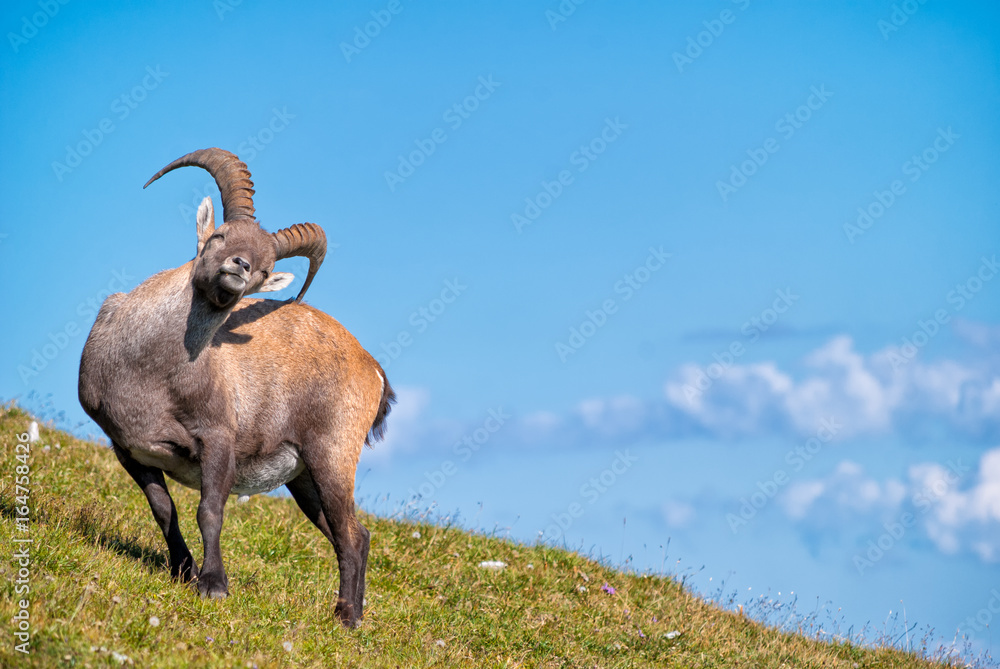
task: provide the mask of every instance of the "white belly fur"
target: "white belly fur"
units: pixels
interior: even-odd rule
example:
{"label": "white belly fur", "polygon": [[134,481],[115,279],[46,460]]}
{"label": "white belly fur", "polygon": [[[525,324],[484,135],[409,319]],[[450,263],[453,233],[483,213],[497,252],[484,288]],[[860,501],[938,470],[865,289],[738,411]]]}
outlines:
{"label": "white belly fur", "polygon": [[[238,464],[233,488],[230,494],[243,495],[250,495],[270,492],[297,477],[304,469],[304,464],[295,446],[285,441],[267,458],[255,458]],[[200,490],[201,486],[201,469],[199,464],[178,457],[159,458],[147,453],[132,453],[135,458],[145,464],[161,468],[172,478],[187,487]]]}
{"label": "white belly fur", "polygon": [[250,495],[268,492],[281,486],[295,478],[303,471],[305,466],[295,446],[284,441],[275,452],[266,458],[257,458],[237,465],[236,480],[231,494]]}

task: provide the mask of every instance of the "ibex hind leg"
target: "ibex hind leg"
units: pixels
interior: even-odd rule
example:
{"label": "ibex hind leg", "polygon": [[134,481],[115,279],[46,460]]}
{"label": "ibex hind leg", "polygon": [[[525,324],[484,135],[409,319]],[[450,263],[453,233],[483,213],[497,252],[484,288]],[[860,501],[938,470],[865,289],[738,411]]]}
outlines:
{"label": "ibex hind leg", "polygon": [[332,544],[337,555],[340,579],[340,591],[336,607],[336,613],[346,627],[355,627],[363,615],[363,608],[367,559],[370,543],[368,530],[357,520],[354,509],[354,475],[343,481],[328,475],[321,467],[315,475],[308,467],[286,486],[302,510]]}
{"label": "ibex hind leg", "polygon": [[200,574],[192,555],[184,540],[179,528],[176,508],[168,491],[162,470],[141,464],[117,444],[113,444],[113,449],[120,463],[145,494],[156,522],[160,527],[168,546],[171,576],[184,582],[192,581]]}

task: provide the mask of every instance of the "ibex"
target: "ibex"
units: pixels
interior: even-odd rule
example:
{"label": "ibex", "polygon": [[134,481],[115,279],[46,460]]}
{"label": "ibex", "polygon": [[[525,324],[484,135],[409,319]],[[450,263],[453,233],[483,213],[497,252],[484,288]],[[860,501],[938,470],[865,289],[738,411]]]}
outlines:
{"label": "ibex", "polygon": [[[268,234],[254,217],[253,184],[245,164],[229,152],[214,147],[184,155],[157,172],[145,186],[180,166],[198,166],[210,172],[221,192],[224,224],[216,230],[211,197],[204,198],[197,213],[197,257],[180,267],[158,273],[127,294],[115,293],[104,302],[82,353],[78,393],[83,408],[108,435],[118,460],[144,492],[168,545],[171,575],[184,581],[195,580],[202,597],[226,597],[229,587],[219,548],[224,509],[229,495],[263,493],[285,484],[304,513],[335,547],[341,583],[335,611],[345,626],[355,627],[363,612],[369,533],[356,518],[354,506],[355,473],[362,446],[381,438],[394,393],[378,363],[337,320],[301,301],[325,256],[327,239],[321,227],[307,222]],[[201,492],[197,516],[205,554],[200,572],[179,530],[176,510],[162,474]],[[244,298],[248,294],[280,290],[294,280],[291,274],[272,271],[277,260],[294,256],[309,258],[309,271],[296,300],[280,301]]]}

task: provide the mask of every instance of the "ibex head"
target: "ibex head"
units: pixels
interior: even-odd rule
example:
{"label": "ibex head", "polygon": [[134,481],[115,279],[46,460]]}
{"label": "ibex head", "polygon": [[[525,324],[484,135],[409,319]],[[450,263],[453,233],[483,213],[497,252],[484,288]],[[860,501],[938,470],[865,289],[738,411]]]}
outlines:
{"label": "ibex head", "polygon": [[244,296],[254,293],[276,291],[288,286],[294,277],[291,273],[273,272],[275,261],[299,255],[308,258],[310,265],[305,282],[296,299],[300,303],[324,258],[326,251],[326,238],[322,228],[313,223],[297,224],[272,234],[264,231],[254,217],[253,186],[248,169],[234,154],[217,147],[193,152],[174,161],[159,171],[145,184],[144,188],[168,172],[182,166],[197,166],[207,170],[215,180],[220,190],[223,207],[223,225],[216,229],[211,197],[206,197],[200,205],[197,216],[197,231],[198,241],[193,280],[193,287],[217,308],[228,309]]}

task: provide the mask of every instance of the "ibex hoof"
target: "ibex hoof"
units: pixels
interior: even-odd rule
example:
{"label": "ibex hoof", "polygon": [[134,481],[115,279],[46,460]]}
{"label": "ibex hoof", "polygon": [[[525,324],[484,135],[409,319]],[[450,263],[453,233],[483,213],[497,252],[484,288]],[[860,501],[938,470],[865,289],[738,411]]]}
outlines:
{"label": "ibex hoof", "polygon": [[228,588],[224,578],[219,576],[202,574],[199,578],[197,585],[198,591],[202,598],[221,599],[228,596]]}

